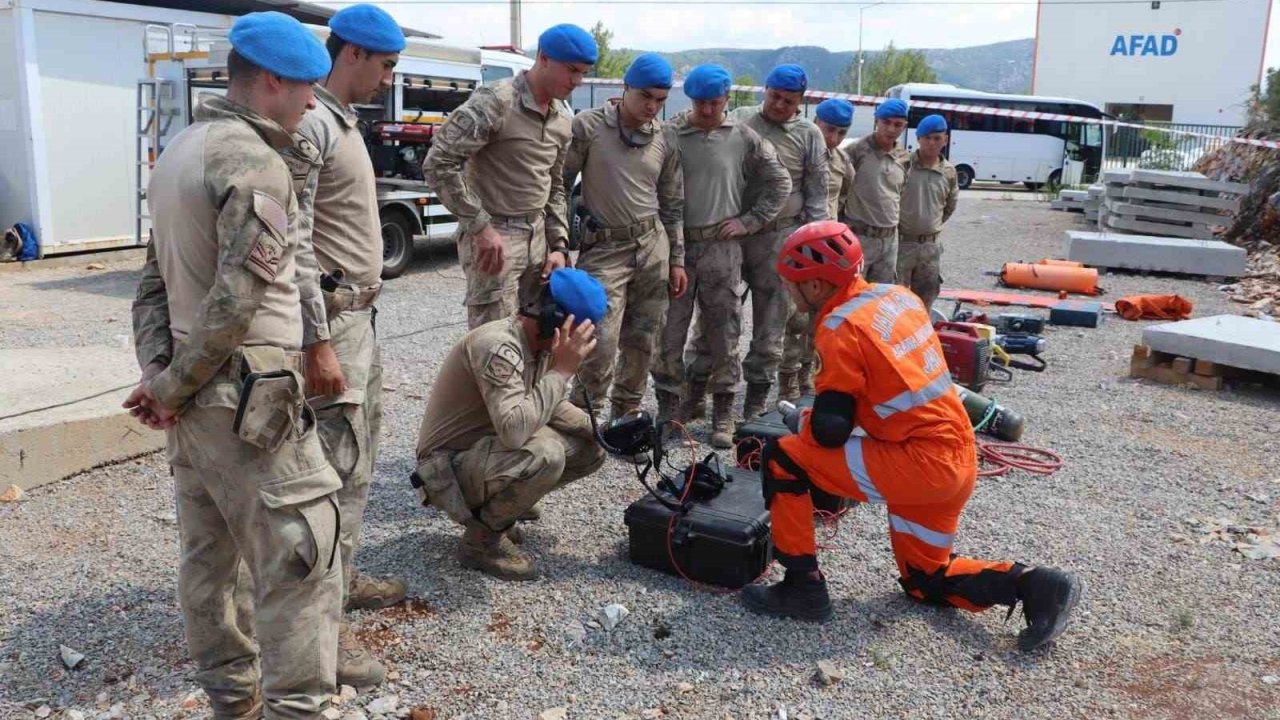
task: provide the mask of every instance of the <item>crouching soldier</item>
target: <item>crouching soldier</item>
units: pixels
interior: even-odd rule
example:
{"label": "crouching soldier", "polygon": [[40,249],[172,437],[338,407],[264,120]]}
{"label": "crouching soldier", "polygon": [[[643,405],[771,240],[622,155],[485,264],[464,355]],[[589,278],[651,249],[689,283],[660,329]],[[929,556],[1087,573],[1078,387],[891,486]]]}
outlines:
{"label": "crouching soldier", "polygon": [[458,555],[461,565],[505,580],[530,580],[539,576],[534,560],[516,547],[524,538],[516,523],[548,492],[597,471],[604,462],[604,452],[596,442],[588,415],[568,401],[568,382],[596,345],[595,326],[607,312],[604,287],[587,273],[573,268],[553,271],[538,300],[511,317],[486,323],[467,334],[447,357],[437,377],[421,424],[417,449],[418,468],[410,479],[425,503],[434,505],[465,527]]}

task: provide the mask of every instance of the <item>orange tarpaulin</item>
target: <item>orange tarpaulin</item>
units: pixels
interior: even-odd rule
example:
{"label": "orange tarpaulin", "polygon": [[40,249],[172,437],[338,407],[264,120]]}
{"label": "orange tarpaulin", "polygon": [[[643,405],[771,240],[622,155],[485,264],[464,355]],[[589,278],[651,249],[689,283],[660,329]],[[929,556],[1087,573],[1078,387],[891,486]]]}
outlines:
{"label": "orange tarpaulin", "polygon": [[1116,312],[1122,317],[1128,320],[1150,319],[1181,320],[1189,319],[1194,306],[1191,301],[1178,295],[1136,295],[1122,298],[1115,302]]}

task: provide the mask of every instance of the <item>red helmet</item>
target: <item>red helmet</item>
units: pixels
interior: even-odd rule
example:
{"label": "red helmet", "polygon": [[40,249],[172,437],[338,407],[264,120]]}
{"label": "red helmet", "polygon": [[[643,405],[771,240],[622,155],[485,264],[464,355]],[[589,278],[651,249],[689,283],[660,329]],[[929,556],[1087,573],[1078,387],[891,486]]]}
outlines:
{"label": "red helmet", "polygon": [[788,237],[778,257],[777,268],[779,275],[784,279],[796,284],[815,279],[823,280],[837,287],[844,287],[862,273],[864,257],[858,238],[844,223],[827,220],[808,223],[795,231]]}

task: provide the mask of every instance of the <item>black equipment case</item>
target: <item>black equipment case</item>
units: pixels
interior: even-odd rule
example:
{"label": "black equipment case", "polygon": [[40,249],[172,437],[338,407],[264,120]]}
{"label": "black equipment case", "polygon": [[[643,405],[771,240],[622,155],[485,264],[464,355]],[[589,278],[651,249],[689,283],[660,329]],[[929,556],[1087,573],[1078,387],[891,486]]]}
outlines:
{"label": "black equipment case", "polygon": [[[744,458],[753,453],[757,453],[754,463],[758,463],[758,453],[769,439],[776,439],[791,434],[779,411],[774,410],[763,414],[753,420],[738,425],[734,435],[735,459],[739,466],[744,465]],[[851,509],[858,503],[850,498],[842,498],[827,493],[815,487],[810,492],[815,509],[828,513],[835,514]],[[801,398],[795,403],[798,408],[809,408],[813,406],[814,396],[810,395]]]}
{"label": "black equipment case", "polygon": [[[677,575],[681,574],[694,581],[736,589],[745,586],[760,577],[771,561],[773,548],[770,527],[770,515],[764,504],[758,472],[732,468],[726,470],[726,481],[722,491],[707,501],[691,504],[686,512],[671,509],[648,494],[626,508],[624,519],[629,531],[629,560],[639,565]],[[672,556],[678,565],[679,573],[672,563]],[[675,505],[676,500],[664,494]]]}

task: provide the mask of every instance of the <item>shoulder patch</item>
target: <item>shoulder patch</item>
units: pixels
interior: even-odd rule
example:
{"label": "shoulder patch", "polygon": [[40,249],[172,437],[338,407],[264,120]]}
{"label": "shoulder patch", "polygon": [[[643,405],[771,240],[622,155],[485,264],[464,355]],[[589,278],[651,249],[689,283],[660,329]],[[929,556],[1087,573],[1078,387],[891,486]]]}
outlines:
{"label": "shoulder patch", "polygon": [[448,120],[442,128],[442,139],[446,142],[452,143],[474,134],[476,126],[475,117],[464,107],[450,115]]}
{"label": "shoulder patch", "polygon": [[520,350],[512,344],[505,343],[492,349],[484,365],[483,378],[490,383],[501,384],[508,382],[514,374],[523,372],[524,367],[523,356]]}
{"label": "shoulder patch", "polygon": [[244,265],[253,273],[266,282],[274,282],[279,271],[280,264],[287,246],[288,213],[284,206],[269,194],[259,191],[254,191],[254,213],[263,226],[263,231],[257,234]]}

